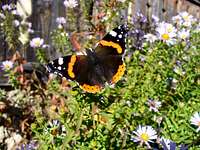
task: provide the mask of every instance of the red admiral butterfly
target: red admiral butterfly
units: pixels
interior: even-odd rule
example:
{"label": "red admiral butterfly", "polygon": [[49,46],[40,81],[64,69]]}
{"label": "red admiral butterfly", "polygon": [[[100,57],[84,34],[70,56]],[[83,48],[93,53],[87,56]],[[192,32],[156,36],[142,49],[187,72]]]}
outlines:
{"label": "red admiral butterfly", "polygon": [[123,61],[123,55],[125,51],[125,39],[128,30],[126,25],[121,25],[111,31],[107,34],[105,36],[102,40],[100,40],[94,50],[90,49],[86,49],[86,55],[71,55],[59,58],[51,62],[47,66],[49,72],[55,73],[59,75],[68,79],[77,81],[82,89],[90,93],[95,93],[100,91],[104,86],[106,82],[110,84],[115,84],[123,75],[125,71],[125,65]]}

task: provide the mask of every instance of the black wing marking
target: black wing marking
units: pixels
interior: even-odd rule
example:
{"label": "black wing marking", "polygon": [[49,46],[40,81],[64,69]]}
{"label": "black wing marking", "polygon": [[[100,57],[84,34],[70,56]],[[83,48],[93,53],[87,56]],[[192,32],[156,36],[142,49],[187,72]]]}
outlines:
{"label": "black wing marking", "polygon": [[104,75],[106,79],[107,82],[111,84],[115,84],[116,83],[120,80],[123,75],[125,71],[125,65],[121,57],[122,56],[116,55],[108,55],[110,56],[106,56],[101,58],[100,59],[102,63],[102,65],[104,69]]}

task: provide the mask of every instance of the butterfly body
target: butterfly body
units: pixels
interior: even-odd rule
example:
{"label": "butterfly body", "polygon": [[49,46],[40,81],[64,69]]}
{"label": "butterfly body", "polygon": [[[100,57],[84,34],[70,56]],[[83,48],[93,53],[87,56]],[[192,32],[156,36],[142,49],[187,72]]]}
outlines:
{"label": "butterfly body", "polygon": [[123,76],[125,69],[125,65],[123,62],[123,55],[125,51],[125,39],[127,31],[127,27],[125,25],[121,25],[108,33],[103,39],[98,42],[97,46],[93,49],[86,49],[86,55],[71,55],[62,57],[55,60],[51,62],[47,65],[49,72],[55,73],[61,76],[71,80],[75,80],[83,90],[87,92],[94,93],[98,92],[104,87],[105,83],[111,84],[115,84]]}

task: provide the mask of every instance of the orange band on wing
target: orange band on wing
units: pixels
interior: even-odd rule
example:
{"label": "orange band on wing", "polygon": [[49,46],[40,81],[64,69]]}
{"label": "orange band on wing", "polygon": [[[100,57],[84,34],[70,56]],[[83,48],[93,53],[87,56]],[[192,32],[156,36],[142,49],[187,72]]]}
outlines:
{"label": "orange band on wing", "polygon": [[101,89],[101,87],[97,85],[92,86],[87,84],[84,84],[80,86],[81,88],[87,92],[92,93],[96,93],[100,91]]}
{"label": "orange band on wing", "polygon": [[68,64],[68,68],[67,72],[68,70],[68,74],[71,78],[75,78],[75,75],[73,71],[73,67],[76,61],[76,56],[74,55],[72,55],[69,63]]}
{"label": "orange band on wing", "polygon": [[123,75],[125,71],[125,65],[123,62],[123,64],[119,66],[117,72],[113,77],[111,81],[113,84],[119,81]]}
{"label": "orange band on wing", "polygon": [[99,41],[99,45],[100,44],[104,46],[110,46],[116,49],[119,55],[120,54],[122,53],[122,47],[118,44],[111,41],[109,42],[104,40],[100,40],[102,41]]}

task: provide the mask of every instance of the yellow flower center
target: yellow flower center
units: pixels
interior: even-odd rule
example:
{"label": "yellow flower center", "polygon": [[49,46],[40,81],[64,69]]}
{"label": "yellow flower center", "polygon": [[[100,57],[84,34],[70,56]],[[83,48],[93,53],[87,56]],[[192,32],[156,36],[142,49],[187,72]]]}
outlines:
{"label": "yellow flower center", "polygon": [[51,130],[51,134],[55,136],[58,134],[58,128],[54,128]]}
{"label": "yellow flower center", "polygon": [[181,37],[182,39],[186,39],[186,35],[184,34],[182,34]]}
{"label": "yellow flower center", "polygon": [[200,122],[199,120],[198,125],[200,128]]}
{"label": "yellow flower center", "polygon": [[38,48],[40,45],[40,40],[36,40],[35,43],[35,44]]}
{"label": "yellow flower center", "polygon": [[169,38],[169,34],[165,33],[163,34],[162,35],[162,39],[167,40],[169,40],[170,36]]}
{"label": "yellow flower center", "polygon": [[149,135],[146,133],[142,133],[141,135],[141,139],[146,142],[147,141],[149,140]]}
{"label": "yellow flower center", "polygon": [[170,32],[174,31],[173,30],[173,28],[172,27],[168,27],[167,31]]}
{"label": "yellow flower center", "polygon": [[183,16],[183,18],[185,21],[189,20],[189,16]]}
{"label": "yellow flower center", "polygon": [[7,63],[4,67],[6,68],[4,69],[8,69],[7,70],[11,68],[12,67],[8,64]]}

